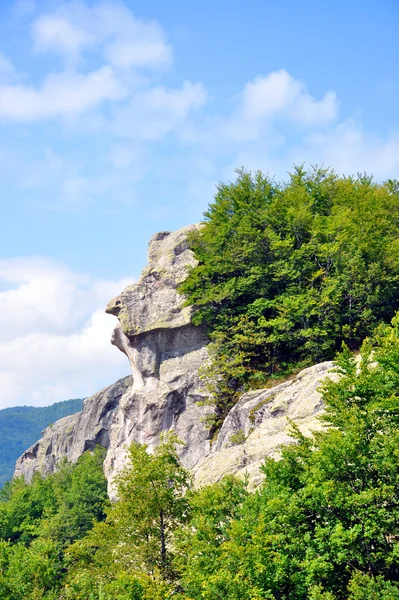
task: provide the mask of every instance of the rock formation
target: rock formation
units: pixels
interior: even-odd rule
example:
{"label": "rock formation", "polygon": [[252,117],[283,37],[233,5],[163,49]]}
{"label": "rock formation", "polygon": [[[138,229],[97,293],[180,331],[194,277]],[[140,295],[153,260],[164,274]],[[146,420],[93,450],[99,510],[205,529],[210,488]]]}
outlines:
{"label": "rock formation", "polygon": [[65,458],[75,462],[84,451],[93,448],[97,443],[108,448],[110,441],[110,433],[122,396],[128,392],[132,384],[132,377],[128,376],[101,391],[86,399],[81,412],[63,418],[46,428],[43,432],[43,437],[26,451],[17,461],[14,476],[24,475],[26,479],[30,479],[35,471],[39,470],[44,473],[50,473],[54,471],[60,459]]}
{"label": "rock formation", "polygon": [[147,444],[150,451],[158,443],[163,430],[173,429],[184,443],[180,450],[182,463],[192,470],[198,485],[218,480],[226,473],[248,474],[254,486],[260,479],[259,467],[265,455],[275,455],[280,444],[289,441],[287,417],[295,421],[305,433],[320,426],[316,418],[322,407],[317,387],[330,368],[332,363],[324,363],[304,370],[293,379],[270,389],[245,394],[227,416],[216,441],[212,444],[202,418],[210,409],[200,405],[208,397],[198,373],[207,358],[207,338],[203,329],[191,324],[192,308],[183,306],[184,299],[176,289],[186,276],[188,269],[197,263],[188,245],[187,234],[199,226],[190,226],[173,233],[165,232],[156,234],[149,243],[148,264],[138,282],[128,287],[108,304],[107,311],[119,319],[111,342],[126,355],[131,365],[132,374],[87,399],[81,412],[58,421],[43,432],[43,438],[26,451],[17,461],[15,475],[23,475],[29,479],[35,471],[52,472],[61,458],[75,461],[86,450],[99,444],[107,448],[105,472],[110,484],[114,474],[125,464],[126,446],[135,441]]}
{"label": "rock formation", "polygon": [[197,371],[207,357],[206,345],[208,341],[202,329],[191,324],[191,308],[183,306],[184,299],[177,291],[177,287],[187,275],[187,269],[196,264],[193,254],[188,248],[187,234],[198,226],[190,226],[173,233],[164,232],[154,235],[149,244],[148,265],[137,283],[128,287],[108,304],[107,311],[117,316],[120,323],[115,329],[111,342],[128,356],[133,376],[125,378],[85,400],[83,411],[44,430],[43,438],[23,454],[17,463],[15,474],[30,477],[36,469],[50,473],[62,456],[74,461],[87,449],[99,443],[108,449],[105,464],[106,475],[111,480],[112,474],[124,464],[126,446],[135,441],[147,444],[150,450],[158,443],[162,431],[173,428],[184,443],[181,452],[182,462],[191,469],[210,449],[209,433],[200,419],[207,410],[198,404],[207,397]]}
{"label": "rock formation", "polygon": [[216,442],[207,456],[194,466],[194,471],[197,485],[202,485],[219,480],[226,474],[231,473],[242,477],[247,476],[251,487],[255,487],[260,483],[262,476],[259,469],[265,457],[277,457],[280,445],[292,442],[290,422],[294,422],[305,435],[320,429],[321,424],[317,417],[323,407],[318,389],[320,382],[328,376],[333,379],[336,375],[329,373],[333,362],[324,362],[305,369],[297,374],[295,378],[271,388],[245,393],[230,411],[223,424]]}

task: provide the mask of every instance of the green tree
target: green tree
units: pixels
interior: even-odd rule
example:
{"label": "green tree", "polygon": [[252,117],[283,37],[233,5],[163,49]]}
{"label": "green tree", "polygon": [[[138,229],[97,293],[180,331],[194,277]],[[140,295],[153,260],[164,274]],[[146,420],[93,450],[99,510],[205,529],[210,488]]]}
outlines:
{"label": "green tree", "polygon": [[212,342],[211,349],[212,360],[208,377],[215,407],[214,428],[218,428],[230,407],[245,389],[267,386],[271,380],[315,362],[332,358],[344,340],[353,351],[382,322],[388,322],[399,308],[399,201],[398,186],[391,182],[376,185],[369,176],[339,177],[331,170],[315,168],[307,172],[301,167],[295,167],[288,182],[279,185],[258,171],[254,176],[241,169],[235,182],[219,185],[215,200],[206,211],[203,228],[192,234],[191,245],[198,262],[179,289],[187,296],[187,303],[195,307],[194,323],[205,325]]}
{"label": "green tree", "polygon": [[85,452],[80,458],[76,464],[66,463],[51,478],[55,503],[55,508],[52,509],[53,514],[48,514],[47,518],[41,523],[41,535],[55,540],[65,546],[85,536],[95,522],[104,521],[109,503],[106,481],[103,470],[103,463],[105,456],[105,450],[97,446],[93,452]]}
{"label": "green tree", "polygon": [[95,522],[103,520],[108,503],[107,492],[107,484],[103,472],[104,449],[97,448],[93,453],[87,452],[74,464],[65,463],[61,465],[59,471],[46,477],[36,473],[28,484],[22,478],[13,480],[2,490],[0,498],[0,600],[18,600],[22,597],[26,600],[57,600],[66,572],[65,552],[70,543],[86,536]]}
{"label": "green tree", "polygon": [[222,536],[215,533],[213,542],[199,546],[202,532],[212,529],[212,520],[204,510],[206,524],[189,523],[185,531],[186,570],[182,575],[182,581],[187,583],[190,598],[201,600],[223,598],[230,600],[262,598],[296,600],[315,599],[336,600],[362,600],[368,598],[397,598],[399,593],[399,315],[390,326],[381,326],[372,340],[368,340],[362,345],[360,362],[346,348],[337,358],[338,381],[327,381],[322,388],[326,409],[324,420],[326,428],[307,439],[293,425],[293,435],[296,443],[282,448],[281,460],[266,459],[263,469],[266,480],[259,490],[245,498],[234,517],[226,525]]}
{"label": "green tree", "polygon": [[176,529],[188,520],[189,514],[189,499],[187,495],[191,482],[190,475],[180,464],[175,447],[182,442],[172,433],[165,435],[151,454],[147,452],[147,446],[135,443],[128,449],[128,462],[125,468],[114,480],[117,498],[110,508],[105,522],[97,523],[87,536],[71,545],[67,551],[68,574],[64,591],[65,597],[77,600],[85,600],[96,587],[103,586],[104,594],[123,600],[165,600],[176,594],[177,587],[174,560],[175,548],[172,537]]}
{"label": "green tree", "polygon": [[[175,567],[180,576],[180,582],[188,598],[208,598],[207,591],[214,575],[222,570],[221,559],[224,547],[230,537],[230,526],[233,520],[239,518],[244,500],[248,495],[245,483],[232,476],[226,476],[220,482],[189,493],[188,498],[190,505],[190,518],[187,524],[178,530],[174,539],[174,545],[176,549],[174,560]],[[239,598],[240,587],[228,572],[229,588],[235,587]],[[223,586],[220,598],[225,592],[227,587]],[[210,597],[219,598],[216,594]]]}
{"label": "green tree", "polygon": [[7,600],[42,600],[55,600],[59,597],[57,593],[59,589],[63,574],[63,567],[58,545],[50,540],[37,539],[28,547],[20,543],[12,545],[4,542],[0,542],[0,600]]}
{"label": "green tree", "polygon": [[129,448],[128,465],[115,479],[118,501],[113,505],[109,515],[109,520],[117,532],[117,536],[121,543],[122,552],[126,551],[129,561],[134,560],[138,567],[149,573],[159,570],[165,577],[171,576],[171,536],[176,527],[187,519],[189,507],[186,496],[186,492],[190,485],[190,475],[180,464],[175,447],[181,442],[173,433],[165,436],[160,444],[149,454],[145,445],[134,444]]}
{"label": "green tree", "polygon": [[62,464],[57,472],[46,477],[36,472],[29,484],[23,478],[15,479],[3,489],[0,498],[0,539],[28,544],[37,537],[47,537],[65,545],[83,536],[92,527],[93,521],[105,519],[105,509],[108,503],[107,484],[103,471],[104,449],[97,447],[93,453],[87,452],[82,455],[76,464],[66,463]]}

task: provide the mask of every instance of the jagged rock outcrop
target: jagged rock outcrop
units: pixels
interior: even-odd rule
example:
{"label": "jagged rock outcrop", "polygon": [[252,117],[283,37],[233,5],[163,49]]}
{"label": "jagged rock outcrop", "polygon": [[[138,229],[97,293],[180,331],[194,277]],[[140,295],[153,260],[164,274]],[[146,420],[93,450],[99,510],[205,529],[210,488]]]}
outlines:
{"label": "jagged rock outcrop", "polygon": [[97,443],[108,448],[110,439],[110,432],[121,397],[132,387],[132,377],[128,376],[120,380],[90,397],[85,400],[83,410],[73,415],[62,418],[43,430],[43,437],[26,451],[17,461],[14,476],[23,476],[30,480],[36,470],[46,474],[54,471],[60,459],[66,458],[70,461],[76,461],[84,451],[94,448]]}
{"label": "jagged rock outcrop", "polygon": [[306,436],[321,428],[321,423],[317,417],[323,409],[321,397],[318,391],[320,384],[326,377],[334,378],[337,376],[330,372],[333,366],[333,362],[324,362],[305,369],[297,374],[295,378],[268,389],[254,391],[244,394],[228,414],[219,433],[218,438],[209,455],[200,461],[194,468],[197,485],[203,485],[219,479],[229,473],[242,477],[247,476],[251,487],[256,487],[263,477],[259,469],[265,457],[277,457],[280,445],[294,441],[289,434],[291,427],[290,422],[294,422]]}
{"label": "jagged rock outcrop", "polygon": [[138,282],[128,287],[108,304],[107,311],[120,319],[111,342],[127,355],[132,369],[132,377],[126,378],[87,399],[81,413],[68,421],[68,433],[64,435],[62,422],[44,431],[43,439],[24,453],[17,463],[15,474],[30,477],[35,469],[51,472],[59,459],[65,456],[75,461],[83,451],[98,443],[108,448],[104,470],[110,481],[114,472],[124,465],[126,446],[135,441],[147,444],[150,450],[159,442],[161,431],[173,428],[184,443],[181,452],[182,463],[191,468],[210,451],[210,436],[201,419],[207,409],[199,405],[208,396],[197,373],[207,356],[207,338],[203,330],[191,323],[191,307],[183,307],[184,299],[177,291],[177,287],[186,278],[188,269],[195,264],[195,259],[188,247],[187,234],[199,226],[190,226],[173,233],[163,232],[152,237],[149,245],[148,264]]}
{"label": "jagged rock outcrop", "polygon": [[315,416],[323,409],[317,387],[327,375],[332,363],[324,363],[302,371],[294,379],[267,390],[259,390],[245,394],[227,416],[217,440],[212,443],[202,418],[209,409],[200,404],[208,397],[198,371],[207,358],[207,338],[203,329],[191,323],[192,308],[183,306],[184,300],[176,289],[186,276],[188,269],[197,263],[188,245],[187,236],[198,224],[172,233],[157,233],[150,241],[148,263],[138,282],[128,287],[108,304],[107,311],[118,317],[119,323],[113,334],[112,343],[127,355],[133,374],[86,399],[81,413],[62,419],[45,430],[41,439],[23,454],[17,462],[15,474],[30,478],[35,470],[52,473],[60,459],[65,458],[74,461],[86,450],[98,443],[107,448],[105,471],[109,482],[125,462],[126,446],[135,441],[147,444],[150,451],[159,442],[161,431],[174,429],[184,443],[180,451],[183,464],[192,470],[199,485],[218,480],[226,473],[248,474],[254,485],[260,480],[259,467],[265,455],[275,455],[280,444],[289,441],[287,417],[295,421],[305,433],[321,427]]}

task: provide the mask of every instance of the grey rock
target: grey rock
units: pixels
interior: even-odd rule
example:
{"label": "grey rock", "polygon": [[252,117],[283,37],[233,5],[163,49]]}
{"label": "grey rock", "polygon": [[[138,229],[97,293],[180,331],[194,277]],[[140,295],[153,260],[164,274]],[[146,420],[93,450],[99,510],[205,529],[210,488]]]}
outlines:
{"label": "grey rock", "polygon": [[331,372],[333,362],[324,362],[305,369],[297,374],[295,378],[270,388],[251,392],[244,394],[228,414],[223,424],[218,437],[209,454],[195,465],[194,472],[197,485],[201,486],[219,480],[225,475],[230,473],[240,477],[247,477],[251,487],[256,487],[263,479],[259,469],[266,456],[277,458],[282,444],[293,443],[293,439],[290,435],[291,422],[295,423],[304,435],[310,435],[312,431],[321,430],[322,424],[317,417],[324,411],[319,389],[321,382],[327,378],[335,379],[337,375]]}
{"label": "grey rock", "polygon": [[200,225],[192,225],[172,233],[166,232],[158,233],[152,237],[149,244],[148,265],[141,275],[139,282],[128,287],[108,304],[107,312],[117,316],[120,322],[123,332],[130,338],[149,332],[162,329],[176,329],[191,323],[191,307],[183,307],[183,298],[176,290],[178,285],[187,277],[188,269],[197,263],[188,245],[187,234],[191,231],[198,229]]}
{"label": "grey rock", "polygon": [[23,476],[29,482],[36,471],[46,474],[53,472],[62,458],[68,456],[68,450],[71,446],[75,425],[80,413],[77,413],[60,419],[45,429],[42,433],[43,437],[24,452],[18,459],[15,466],[14,477],[19,477]]}
{"label": "grey rock", "polygon": [[210,451],[209,433],[202,421],[202,417],[209,409],[199,405],[208,397],[198,373],[199,369],[206,359],[208,340],[203,330],[191,323],[192,307],[184,307],[184,297],[178,293],[177,287],[186,278],[189,268],[197,264],[188,245],[187,234],[200,226],[195,224],[173,233],[164,232],[156,235],[150,241],[147,266],[137,283],[127,287],[120,295],[109,303],[106,311],[119,317],[119,324],[115,329],[111,342],[127,356],[133,374],[85,400],[82,412],[66,423],[59,422],[55,428],[45,430],[43,438],[18,460],[15,473],[30,478],[36,469],[49,473],[56,467],[58,460],[65,457],[75,462],[85,450],[93,448],[96,442],[108,449],[104,467],[106,475],[111,483],[114,474],[125,465],[126,447],[134,441],[147,444],[150,451],[158,444],[162,431],[173,429],[183,442],[180,453],[183,464],[190,468]]}
{"label": "grey rock", "polygon": [[119,323],[114,331],[111,342],[128,357],[132,374],[86,399],[81,413],[62,419],[43,432],[43,437],[18,459],[15,474],[30,479],[36,470],[48,473],[54,471],[62,458],[76,461],[83,452],[99,444],[107,449],[104,470],[109,482],[110,496],[114,496],[112,478],[125,464],[127,446],[133,442],[146,443],[150,452],[158,444],[163,431],[173,429],[184,443],[179,449],[182,463],[193,471],[197,486],[219,480],[226,472],[249,477],[254,486],[261,480],[259,468],[265,456],[277,456],[280,444],[290,442],[288,418],[294,420],[305,434],[321,426],[316,417],[323,409],[317,386],[327,375],[333,363],[323,363],[302,371],[292,380],[266,390],[259,390],[245,394],[227,416],[216,441],[211,444],[209,433],[202,419],[211,408],[201,405],[209,397],[198,372],[208,357],[207,348],[208,340],[203,329],[192,324],[192,308],[183,306],[185,300],[176,290],[196,261],[188,245],[187,235],[200,227],[193,225],[172,233],[166,232],[156,234],[150,241],[147,265],[137,283],[129,286],[109,303],[106,311],[118,317]]}
{"label": "grey rock", "polygon": [[132,385],[132,377],[128,376],[95,394],[85,400],[83,410],[73,415],[62,418],[45,429],[42,434],[42,438],[23,453],[17,461],[14,476],[23,476],[29,481],[36,470],[46,474],[53,472],[56,468],[59,461],[65,458],[70,461],[76,461],[82,453],[93,448],[98,444],[107,448],[109,444],[110,429],[119,406],[120,399]]}

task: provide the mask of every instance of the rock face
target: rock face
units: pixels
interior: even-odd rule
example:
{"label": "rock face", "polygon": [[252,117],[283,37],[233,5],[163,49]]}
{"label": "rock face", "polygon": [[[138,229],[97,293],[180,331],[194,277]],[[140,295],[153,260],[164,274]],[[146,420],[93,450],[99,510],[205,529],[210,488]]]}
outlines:
{"label": "rock face", "polygon": [[180,450],[183,465],[192,470],[198,485],[218,480],[226,473],[248,474],[255,486],[260,480],[259,467],[265,455],[275,455],[280,444],[289,441],[287,417],[295,421],[305,433],[320,427],[316,417],[323,407],[316,387],[327,375],[332,363],[324,363],[302,371],[295,379],[266,390],[259,390],[245,394],[227,416],[217,439],[211,446],[208,430],[203,425],[202,418],[209,409],[200,405],[208,397],[198,373],[207,358],[207,338],[203,330],[191,323],[192,308],[183,306],[184,299],[177,291],[177,287],[186,278],[188,269],[196,264],[186,236],[199,226],[190,226],[173,233],[159,232],[150,241],[147,266],[137,283],[130,286],[108,304],[107,312],[117,315],[119,322],[110,341],[127,356],[133,374],[86,399],[82,412],[58,421],[43,432],[43,438],[26,451],[17,461],[15,476],[23,475],[29,479],[36,470],[48,473],[53,471],[61,458],[76,461],[83,452],[99,444],[108,449],[104,466],[112,494],[112,476],[124,466],[127,446],[134,441],[147,444],[150,451],[159,442],[161,431],[173,429],[184,443]]}
{"label": "rock face", "polygon": [[192,252],[188,248],[187,234],[199,226],[190,226],[173,233],[164,232],[154,235],[149,244],[148,265],[137,283],[128,287],[108,304],[107,311],[117,316],[120,324],[116,327],[111,342],[129,357],[132,375],[86,399],[82,412],[66,420],[60,421],[44,431],[43,438],[23,454],[17,462],[15,474],[30,477],[35,470],[51,472],[61,457],[74,461],[87,449],[91,448],[97,443],[107,448],[105,472],[110,482],[114,473],[124,465],[127,445],[135,441],[147,444],[150,450],[159,442],[161,432],[173,428],[184,443],[181,452],[182,461],[190,469],[210,451],[209,433],[200,419],[207,410],[199,405],[207,396],[197,371],[207,358],[207,339],[203,330],[191,324],[191,307],[183,307],[184,299],[177,291],[177,286],[187,277],[187,269],[196,264]]}
{"label": "rock face", "polygon": [[97,444],[108,447],[110,439],[110,432],[121,398],[130,388],[132,384],[132,377],[128,376],[86,399],[82,411],[73,415],[62,418],[43,430],[43,437],[23,454],[17,461],[14,476],[25,476],[29,481],[36,470],[46,474],[54,471],[60,459],[65,458],[75,462],[84,451],[93,448]]}
{"label": "rock face", "polygon": [[197,485],[203,485],[219,479],[229,473],[242,477],[247,476],[251,487],[256,487],[263,477],[259,469],[265,457],[277,457],[280,445],[293,442],[289,434],[291,426],[290,421],[294,422],[306,436],[322,427],[317,417],[323,409],[320,393],[316,390],[325,377],[335,378],[335,374],[329,373],[333,366],[333,362],[324,362],[303,370],[293,379],[269,389],[259,390],[244,394],[227,415],[211,453],[197,464],[194,469]]}

